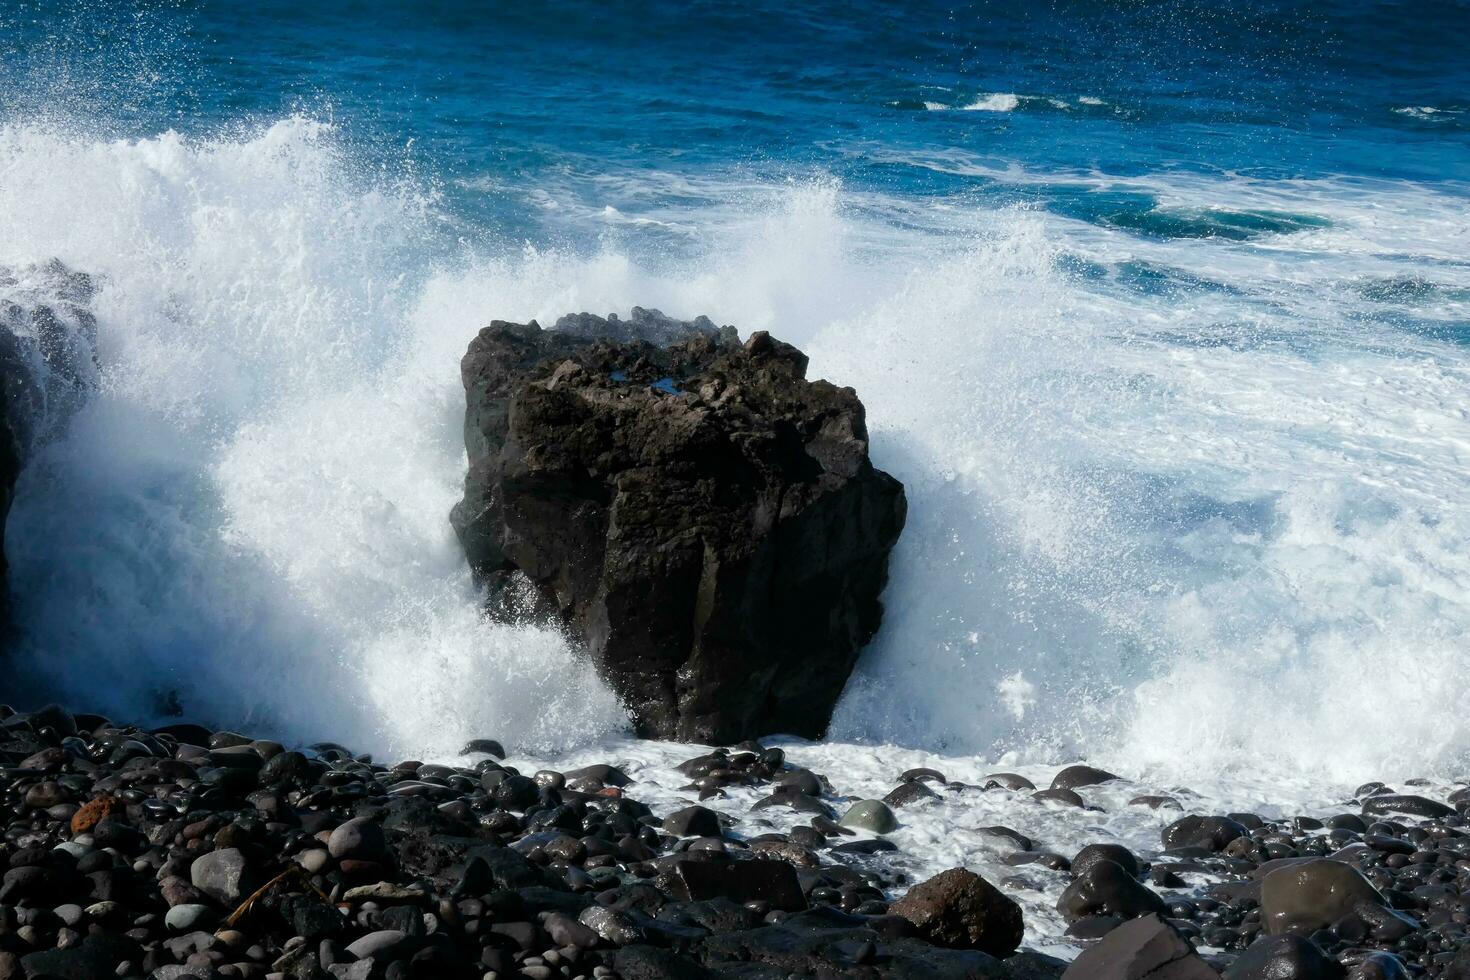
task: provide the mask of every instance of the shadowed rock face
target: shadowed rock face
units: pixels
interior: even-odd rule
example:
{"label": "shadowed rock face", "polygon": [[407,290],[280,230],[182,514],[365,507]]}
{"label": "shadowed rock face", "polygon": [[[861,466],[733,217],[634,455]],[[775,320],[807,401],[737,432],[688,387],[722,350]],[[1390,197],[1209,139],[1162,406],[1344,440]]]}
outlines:
{"label": "shadowed rock face", "polygon": [[9,622],[8,562],[5,556],[5,527],[14,497],[14,488],[20,472],[21,464],[15,431],[10,418],[10,410],[4,399],[0,399],[0,634],[7,630]]}
{"label": "shadowed rock face", "polygon": [[741,346],[732,328],[717,329],[707,318],[685,323],[635,308],[633,319],[565,318],[552,330],[497,321],[477,335],[461,364],[467,394],[466,441],[470,464],[464,497],[451,516],[473,570],[490,588],[495,610],[557,620],[584,641],[603,676],[625,700],[642,735],[728,743],[768,732],[820,736],[860,650],[878,628],[889,553],[903,526],[906,508],[902,485],[870,464],[863,406],[852,389],[804,378],[808,359],[798,350],[759,332]]}
{"label": "shadowed rock face", "polygon": [[96,323],[90,307],[95,287],[91,277],[55,262],[20,268],[0,267],[0,634],[8,628],[7,564],[4,552],[5,528],[21,468],[34,447],[55,432],[96,383]]}

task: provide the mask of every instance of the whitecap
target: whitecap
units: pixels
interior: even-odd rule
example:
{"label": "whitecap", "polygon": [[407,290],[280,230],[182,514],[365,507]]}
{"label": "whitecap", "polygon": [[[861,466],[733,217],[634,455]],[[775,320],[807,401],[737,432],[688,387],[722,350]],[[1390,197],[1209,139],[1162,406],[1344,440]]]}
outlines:
{"label": "whitecap", "polygon": [[1017,95],[1010,93],[993,93],[980,98],[970,104],[963,107],[967,111],[1009,112],[1014,110],[1020,105],[1020,99]]}

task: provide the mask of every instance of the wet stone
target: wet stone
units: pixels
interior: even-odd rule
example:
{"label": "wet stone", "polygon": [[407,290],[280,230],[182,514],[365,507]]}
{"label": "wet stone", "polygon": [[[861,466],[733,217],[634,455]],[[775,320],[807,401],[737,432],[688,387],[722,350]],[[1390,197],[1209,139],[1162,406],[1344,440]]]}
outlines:
{"label": "wet stone", "polygon": [[995,773],[985,776],[983,784],[986,789],[999,788],[1016,791],[1033,791],[1037,788],[1032,781],[1023,776],[1013,773]]}
{"label": "wet stone", "polygon": [[1261,882],[1261,910],[1263,923],[1267,932],[1308,934],[1331,925],[1351,913],[1361,901],[1382,906],[1384,898],[1356,869],[1344,863],[1330,860],[1315,860],[1282,867],[1266,875]]}
{"label": "wet stone", "polygon": [[1051,784],[1050,789],[1074,790],[1080,787],[1090,786],[1118,779],[1117,775],[1104,770],[1084,765],[1074,765],[1065,768],[1056,775]]}
{"label": "wet stone", "polygon": [[1148,914],[1165,915],[1167,908],[1162,898],[1142,884],[1124,868],[1111,860],[1095,859],[1086,867],[1063,892],[1057,903],[1057,908],[1069,921],[1086,915],[1111,915],[1129,919]]}
{"label": "wet stone", "polygon": [[694,901],[723,898],[742,904],[754,901],[763,902],[773,909],[794,911],[806,908],[806,901],[793,868],[784,862],[757,860],[725,863],[681,861],[676,864],[675,874],[683,900]]}
{"label": "wet stone", "polygon": [[1051,788],[1053,789],[1042,790],[1032,794],[1032,799],[1041,802],[1047,802],[1069,807],[1084,808],[1087,802],[1074,791],[1068,788]]}
{"label": "wet stone", "polygon": [[677,837],[700,837],[721,836],[722,830],[718,816],[714,811],[700,806],[690,806],[675,812],[664,819],[663,830]]}
{"label": "wet stone", "polygon": [[921,781],[902,783],[883,797],[883,802],[892,808],[897,809],[939,799],[939,795]]}
{"label": "wet stone", "polygon": [[965,869],[951,869],[915,886],[900,900],[891,905],[889,912],[912,922],[919,935],[935,944],[956,949],[977,949],[997,957],[1009,956],[1019,946],[1023,933],[1022,913],[1020,907],[983,878]]}
{"label": "wet stone", "polygon": [[849,809],[840,822],[841,826],[881,834],[890,832],[898,828],[898,820],[886,802],[875,800],[864,800],[856,803]]}

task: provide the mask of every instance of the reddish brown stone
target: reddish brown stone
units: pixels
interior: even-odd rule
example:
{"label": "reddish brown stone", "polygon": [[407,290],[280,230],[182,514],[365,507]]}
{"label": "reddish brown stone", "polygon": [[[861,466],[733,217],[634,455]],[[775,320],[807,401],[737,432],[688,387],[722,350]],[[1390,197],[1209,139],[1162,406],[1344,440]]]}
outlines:
{"label": "reddish brown stone", "polygon": [[915,886],[901,899],[890,907],[890,913],[903,917],[915,925],[918,934],[933,944],[958,949],[977,949],[997,957],[1007,957],[1016,950],[1022,939],[1024,928],[1020,907],[983,878],[963,868],[955,868],[943,872]]}

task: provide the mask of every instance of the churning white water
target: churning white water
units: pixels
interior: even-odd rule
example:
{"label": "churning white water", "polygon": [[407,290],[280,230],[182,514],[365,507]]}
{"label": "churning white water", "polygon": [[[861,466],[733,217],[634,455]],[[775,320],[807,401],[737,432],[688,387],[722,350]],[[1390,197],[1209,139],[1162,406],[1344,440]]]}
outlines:
{"label": "churning white water", "polygon": [[[601,247],[575,253],[456,237],[434,196],[415,182],[364,178],[326,126],[294,117],[228,139],[109,141],[32,124],[0,128],[0,265],[59,260],[98,276],[99,389],[24,473],[8,531],[22,667],[33,688],[130,719],[157,715],[173,696],[192,718],[272,727],[291,738],[333,737],[398,755],[443,755],[468,736],[492,735],[539,754],[605,738],[627,725],[615,701],[558,635],[485,623],[446,517],[464,473],[458,357],[484,322],[646,306],[775,332],[810,352],[813,374],[855,386],[867,405],[875,460],[908,485],[911,521],[895,557],[884,628],[850,684],[833,722],[833,738],[1044,764],[1082,755],[1121,771],[1187,777],[1266,764],[1334,781],[1450,770],[1470,753],[1470,484],[1470,348],[1396,320],[1408,288],[1416,324],[1462,324],[1470,314],[1469,228],[1433,190],[1323,182],[1258,185],[1242,179],[1133,181],[1197,224],[1268,211],[1298,214],[1277,233],[1245,239],[1138,235],[1043,213],[888,200],[825,182],[707,187],[702,207],[649,206],[631,222],[623,199],[566,218],[607,229]],[[671,235],[649,251],[616,232],[643,222]]]}

